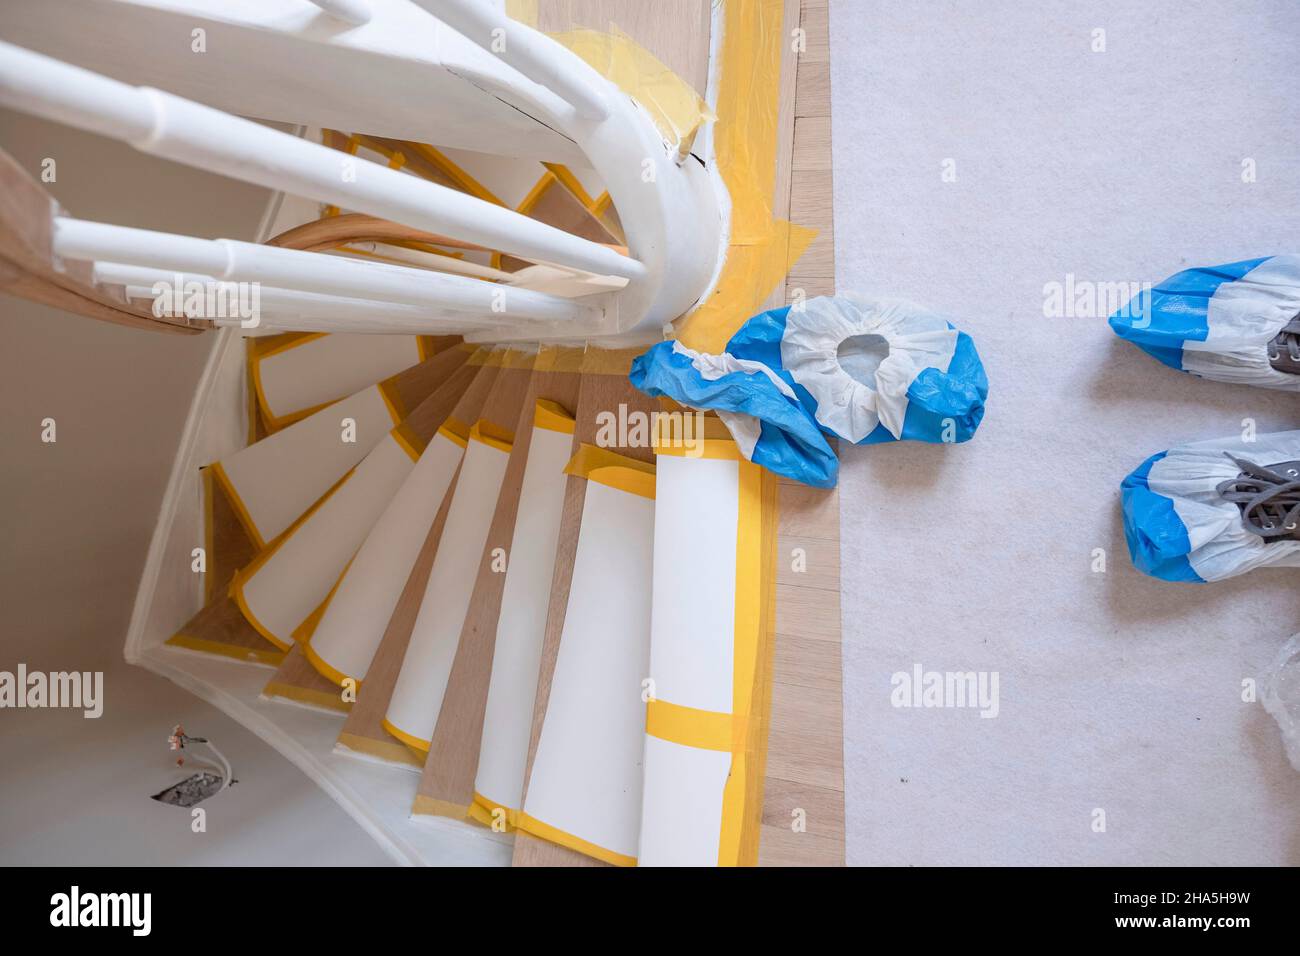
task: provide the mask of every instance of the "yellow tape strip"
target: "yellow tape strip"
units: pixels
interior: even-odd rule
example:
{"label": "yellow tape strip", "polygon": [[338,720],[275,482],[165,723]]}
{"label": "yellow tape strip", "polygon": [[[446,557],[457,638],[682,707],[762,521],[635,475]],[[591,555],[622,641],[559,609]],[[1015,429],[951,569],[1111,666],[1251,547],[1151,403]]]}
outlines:
{"label": "yellow tape strip", "polygon": [[311,639],[341,583],[352,563],[351,557],[323,600],[293,631],[291,636],[296,643],[305,646]]}
{"label": "yellow tape strip", "polygon": [[423,762],[407,747],[398,743],[370,738],[351,733],[340,733],[337,740],[338,744],[350,750],[372,756],[382,760],[422,768]]}
{"label": "yellow tape strip", "polygon": [[505,9],[507,14],[510,18],[537,29],[539,18],[538,0],[506,0]]}
{"label": "yellow tape strip", "polygon": [[564,473],[583,478],[623,491],[653,499],[655,495],[655,465],[582,442],[577,452],[564,468]]}
{"label": "yellow tape strip", "polygon": [[718,861],[720,866],[751,866],[757,864],[758,838],[763,793],[762,772],[765,764],[767,704],[770,676],[771,622],[769,612],[770,577],[774,577],[775,529],[775,485],[760,467],[748,462],[738,462],[739,499],[736,552],[736,583],[733,638],[733,715],[747,726],[746,746],[734,749],[731,771],[723,792],[723,809]]}
{"label": "yellow tape strip", "polygon": [[784,0],[749,0],[724,4],[724,20],[714,141],[717,165],[731,197],[730,244],[716,288],[701,306],[676,323],[677,338],[689,347],[702,352],[720,353],[740,325],[762,308],[816,235],[816,231],[773,218],[782,58],[787,38],[783,26]]}
{"label": "yellow tape strip", "polygon": [[576,423],[574,416],[558,403],[545,399],[537,399],[535,404],[534,423],[535,427],[571,435],[575,433]]}
{"label": "yellow tape strip", "polygon": [[247,336],[244,340],[245,346],[245,365],[246,391],[245,400],[247,407],[247,438],[246,445],[252,445],[257,439],[257,425],[260,420],[260,408],[255,380],[254,364],[256,352],[256,338]]}
{"label": "yellow tape strip", "polygon": [[528,215],[541,199],[548,189],[559,184],[557,177],[548,170],[537,181],[515,210],[521,214]]}
{"label": "yellow tape strip", "polygon": [[215,491],[212,474],[210,468],[200,469],[201,480],[201,490],[203,497],[204,523],[204,605],[210,604],[214,596],[215,584],[213,571],[211,565],[214,552],[214,499]]}
{"label": "yellow tape strip", "polygon": [[[566,166],[555,163],[545,162],[541,164],[548,169],[568,192],[591,213],[596,214],[599,201],[590,196],[577,178]],[[608,197],[608,193],[603,193],[602,197]]]}
{"label": "yellow tape strip", "polygon": [[338,695],[312,688],[301,687],[281,681],[271,680],[263,689],[262,693],[266,696],[291,700],[338,712],[347,713],[352,709],[352,704],[344,700]]}
{"label": "yellow tape strip", "polygon": [[389,412],[393,425],[398,425],[407,417],[408,411],[405,407],[398,391],[396,381],[399,376],[395,375],[378,383],[376,386]]}
{"label": "yellow tape strip", "polygon": [[461,821],[467,817],[470,806],[440,799],[417,793],[412,805],[411,811],[413,815],[427,815],[447,817]]}
{"label": "yellow tape strip", "polygon": [[166,641],[167,645],[225,657],[240,661],[257,663],[277,667],[282,664],[286,656],[285,652],[277,648],[251,648],[244,646],[224,643],[203,638],[194,637],[179,631]]}
{"label": "yellow tape strip", "polygon": [[334,494],[356,472],[354,467],[344,474],[330,489],[278,536],[257,554],[253,561],[235,575],[230,583],[229,595],[237,604],[248,623],[264,637],[281,649],[287,651],[292,647],[293,637],[283,638],[277,635],[258,619],[248,604],[244,592],[244,586],[270,559],[288,539],[294,535]]}
{"label": "yellow tape strip", "polygon": [[540,838],[616,866],[631,867],[636,865],[636,858],[611,851],[538,820],[520,811],[516,818],[516,825],[518,829]]}
{"label": "yellow tape strip", "polygon": [[503,815],[505,827],[503,832],[511,832],[517,829],[518,810],[493,801],[476,791],[467,812],[467,816],[472,820],[489,828],[493,828],[496,822],[498,811]]}
{"label": "yellow tape strip", "polygon": [[418,462],[427,444],[406,420],[389,432],[394,441],[404,449],[413,462]]}
{"label": "yellow tape strip", "polygon": [[626,376],[630,370],[632,361],[645,351],[644,347],[618,350],[604,349],[591,347],[586,350],[581,367],[582,373],[595,374],[608,374]]}
{"label": "yellow tape strip", "polygon": [[543,346],[539,351],[534,370],[540,372],[554,372],[577,373],[581,372],[585,349],[572,347]]}
{"label": "yellow tape strip", "polygon": [[509,369],[530,369],[534,367],[538,354],[535,350],[512,348],[498,348],[487,349],[478,348],[468,361],[468,365]]}
{"label": "yellow tape strip", "polygon": [[716,417],[686,409],[662,409],[655,413],[651,439],[653,451],[658,455],[721,460],[742,460],[738,447],[723,423]]}
{"label": "yellow tape strip", "polygon": [[505,206],[505,203],[469,173],[443,153],[432,145],[412,142],[410,146],[445,173],[462,191],[499,206]]}
{"label": "yellow tape strip", "polygon": [[317,672],[333,683],[341,687],[346,680],[350,679],[354,680],[355,688],[359,690],[362,683],[352,678],[328,664],[312,647],[309,642],[299,642],[305,657]]}
{"label": "yellow tape strip", "polygon": [[656,699],[647,703],[646,732],[650,735],[679,745],[702,749],[736,753],[748,752],[753,746],[753,727],[748,719],[728,713],[703,710]]}
{"label": "yellow tape strip", "polygon": [[463,449],[467,447],[471,429],[465,423],[450,415],[439,428],[438,433],[457,444]]}
{"label": "yellow tape strip", "polygon": [[246,532],[259,550],[265,547],[266,543],[251,516],[247,507],[240,497],[220,462],[214,462],[207,467],[225,494]]}
{"label": "yellow tape strip", "polygon": [[276,415],[272,411],[264,390],[261,372],[261,363],[265,360],[324,337],[328,333],[300,333],[287,340],[270,347],[262,349],[255,348],[249,359],[248,371],[264,425],[269,433],[273,433],[307,417],[315,412],[333,403],[332,401],[281,415]]}
{"label": "yellow tape strip", "polygon": [[726,439],[695,440],[691,445],[673,446],[656,443],[654,449],[656,454],[676,457],[699,458],[717,460],[744,460],[734,440]]}
{"label": "yellow tape strip", "polygon": [[514,439],[513,433],[506,429],[486,419],[479,419],[471,429],[469,435],[469,440],[474,440],[508,454],[511,452]]}
{"label": "yellow tape strip", "polygon": [[407,733],[394,726],[386,717],[382,719],[381,724],[384,730],[413,750],[426,754],[430,748],[431,742]]}
{"label": "yellow tape strip", "polygon": [[553,39],[570,49],[644,108],[666,141],[688,149],[702,123],[715,117],[699,94],[653,55],[612,23],[610,33],[584,29],[550,34]]}

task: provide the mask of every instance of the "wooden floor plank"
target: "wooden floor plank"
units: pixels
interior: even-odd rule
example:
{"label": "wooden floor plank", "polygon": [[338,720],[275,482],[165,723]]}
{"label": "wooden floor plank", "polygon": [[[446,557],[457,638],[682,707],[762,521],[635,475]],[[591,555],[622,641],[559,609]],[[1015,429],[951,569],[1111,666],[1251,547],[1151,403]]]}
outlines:
{"label": "wooden floor plank", "polygon": [[[845,864],[839,530],[838,493],[784,481],[779,484],[777,616],[763,817],[759,855],[760,866],[824,866]],[[800,15],[806,49],[798,57],[788,219],[818,230],[818,236],[794,267],[784,287],[789,301],[834,293],[833,195],[827,0],[803,0]],[[796,570],[796,549],[802,550],[802,570]]]}

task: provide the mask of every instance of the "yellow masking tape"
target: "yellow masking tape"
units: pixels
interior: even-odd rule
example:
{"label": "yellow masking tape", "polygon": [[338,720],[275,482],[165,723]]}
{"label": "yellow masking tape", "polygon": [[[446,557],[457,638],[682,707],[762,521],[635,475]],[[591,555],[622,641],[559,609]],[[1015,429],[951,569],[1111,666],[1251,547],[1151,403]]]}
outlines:
{"label": "yellow masking tape", "polygon": [[256,547],[260,550],[265,547],[266,543],[253,520],[249,511],[237,492],[220,462],[213,462],[207,469],[225,494],[246,532]]}
{"label": "yellow masking tape", "polygon": [[210,604],[214,596],[215,584],[213,569],[209,565],[213,559],[215,530],[214,524],[215,490],[211,468],[203,468],[200,473],[202,486],[204,517],[204,605]]}
{"label": "yellow masking tape", "polygon": [[582,373],[597,374],[627,375],[630,370],[632,361],[645,351],[644,347],[614,350],[589,347],[584,354],[581,366]]}
{"label": "yellow masking tape", "polygon": [[247,662],[252,661],[276,667],[283,663],[286,655],[284,651],[278,648],[251,648],[241,645],[228,644],[208,639],[194,637],[179,631],[164,642],[171,646],[184,648]]}
{"label": "yellow masking tape", "polygon": [[466,804],[459,804],[417,793],[411,807],[411,815],[441,816],[459,820],[463,820],[468,816],[470,807]]}
{"label": "yellow masking tape", "polygon": [[463,448],[467,447],[471,429],[463,422],[453,417],[449,416],[439,428],[437,432]]}
{"label": "yellow masking tape", "polygon": [[347,714],[352,708],[352,703],[343,700],[341,696],[332,692],[299,686],[273,679],[264,686],[262,693],[265,697],[293,700],[304,704]]}
{"label": "yellow masking tape", "polygon": [[486,419],[479,419],[470,430],[469,438],[509,454],[511,450],[514,438],[513,433]]}
{"label": "yellow masking tape", "polygon": [[706,439],[693,441],[691,444],[674,446],[656,443],[654,448],[655,454],[691,458],[698,458],[714,460],[744,460],[734,440],[728,439]]}
{"label": "yellow masking tape", "polygon": [[556,372],[577,373],[582,371],[582,364],[584,356],[584,349],[573,347],[541,346],[534,368],[537,372]]}
{"label": "yellow masking tape", "polygon": [[817,235],[815,231],[773,218],[782,54],[787,39],[783,29],[784,0],[749,0],[724,4],[724,23],[714,139],[716,160],[731,199],[730,238],[726,258],[715,290],[700,307],[677,322],[676,336],[685,345],[700,352],[720,353],[740,325],[757,312]]}
{"label": "yellow masking tape", "polygon": [[479,793],[475,792],[467,813],[468,818],[487,827],[493,828],[499,818],[504,824],[504,832],[509,832],[517,829],[518,811],[493,801]]}
{"label": "yellow masking tape", "polygon": [[347,472],[307,510],[257,554],[253,561],[235,575],[230,582],[229,595],[237,604],[248,623],[264,637],[282,650],[288,651],[293,645],[292,635],[286,638],[277,635],[258,619],[249,606],[243,592],[244,585],[261,569],[288,539],[294,535],[354,474],[355,467]]}
{"label": "yellow masking tape", "polygon": [[418,461],[427,443],[419,436],[406,420],[390,431],[392,437],[407,453],[413,461]]}
{"label": "yellow masking tape", "polygon": [[734,749],[731,770],[723,791],[723,809],[718,861],[721,866],[748,866],[757,864],[758,837],[763,793],[762,771],[765,763],[771,636],[768,593],[772,583],[766,579],[774,575],[775,523],[775,484],[762,468],[746,461],[738,464],[738,508],[733,645],[733,712],[735,720],[746,724],[748,745]]}
{"label": "yellow masking tape", "polygon": [[576,199],[590,212],[597,215],[609,201],[609,196],[607,192],[603,192],[599,197],[592,198],[581,183],[568,167],[555,163],[544,162],[543,165],[554,175],[556,180]]}
{"label": "yellow masking tape", "polygon": [[399,729],[385,717],[380,721],[384,730],[411,748],[420,752],[427,753],[430,747],[430,741],[424,740]]}
{"label": "yellow masking tape", "polygon": [[617,866],[631,867],[636,865],[636,858],[614,852],[582,839],[536,819],[523,812],[518,812],[516,820],[516,827],[532,835],[610,864]]}
{"label": "yellow masking tape", "polygon": [[565,468],[563,473],[583,478],[620,490],[653,499],[655,490],[655,470],[654,465],[583,442]]}
{"label": "yellow masking tape", "polygon": [[529,369],[533,368],[537,358],[537,352],[532,350],[513,348],[504,348],[499,347],[488,349],[477,349],[467,362],[473,366],[491,367],[509,369]]}
{"label": "yellow masking tape", "polygon": [[726,427],[717,417],[680,407],[655,412],[652,446],[656,454],[683,457],[725,460],[741,460],[739,450]]}
{"label": "yellow masking tape", "polygon": [[552,38],[580,57],[644,108],[665,140],[688,151],[700,124],[715,117],[699,94],[653,55],[616,26],[611,25],[611,33],[582,29],[552,34]]}
{"label": "yellow masking tape", "polygon": [[[309,641],[305,642],[300,642],[304,655],[316,671],[336,685],[342,686],[349,677],[327,663],[311,646]],[[362,682],[354,680],[356,689],[360,688]]]}
{"label": "yellow masking tape", "polygon": [[[279,415],[273,414],[263,387],[261,363],[266,359],[323,337],[327,333],[291,333],[287,338],[265,346],[253,346],[248,359],[248,373],[264,425],[269,433],[273,433],[308,416],[316,411],[328,406],[329,402]],[[264,337],[279,340],[280,336]]]}
{"label": "yellow masking tape", "polygon": [[505,11],[510,18],[537,29],[539,19],[538,0],[506,0]]}
{"label": "yellow masking tape", "polygon": [[394,425],[400,424],[409,412],[404,406],[396,386],[396,375],[382,381],[376,385],[387,407]]}
{"label": "yellow masking tape", "polygon": [[652,736],[677,744],[694,748],[736,753],[743,753],[753,749],[753,728],[747,718],[725,713],[703,710],[656,699],[647,703],[646,732]]}
{"label": "yellow masking tape", "polygon": [[516,211],[525,214],[529,214],[549,188],[553,185],[558,183],[558,179],[548,170],[534,185],[518,206]]}
{"label": "yellow masking tape", "polygon": [[260,407],[255,380],[254,362],[256,338],[244,338],[245,346],[245,367],[246,391],[245,400],[247,407],[247,438],[246,445],[253,445],[257,439],[257,425],[260,420]]}
{"label": "yellow masking tape", "polygon": [[398,763],[419,768],[423,766],[424,761],[419,759],[410,748],[399,743],[371,738],[348,732],[340,732],[336,743],[346,749],[376,757],[384,761]]}
{"label": "yellow masking tape", "polygon": [[311,639],[334,596],[351,566],[352,560],[351,558],[322,601],[293,631],[291,635],[295,643],[305,646]]}
{"label": "yellow masking tape", "polygon": [[439,150],[431,145],[420,143],[410,143],[410,147],[432,163],[457,184],[461,190],[476,197],[500,206],[506,205],[497,196],[465,170]]}
{"label": "yellow masking tape", "polygon": [[576,428],[576,419],[564,407],[553,401],[545,399],[538,399],[535,404],[534,426],[539,428],[572,435]]}

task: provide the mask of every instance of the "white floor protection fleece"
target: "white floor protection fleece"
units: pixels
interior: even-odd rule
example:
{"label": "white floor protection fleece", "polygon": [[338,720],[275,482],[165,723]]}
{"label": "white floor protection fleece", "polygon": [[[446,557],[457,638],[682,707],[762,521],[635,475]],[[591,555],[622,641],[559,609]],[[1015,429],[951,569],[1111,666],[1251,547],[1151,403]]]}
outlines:
{"label": "white floor protection fleece", "polygon": [[[1295,162],[1300,116],[1293,80],[1300,8],[1288,0],[1243,0],[1237,3],[1018,2],[873,4],[834,0],[831,13],[835,213],[838,287],[903,295],[953,315],[978,342],[991,381],[986,418],[975,440],[958,448],[912,444],[842,449],[841,508],[848,862],[856,864],[1300,864],[1300,776],[1287,764],[1277,727],[1259,704],[1243,701],[1243,682],[1258,677],[1300,621],[1300,571],[1277,568],[1210,585],[1176,585],[1145,578],[1130,566],[1119,518],[1119,482],[1147,456],[1179,442],[1239,434],[1247,418],[1262,432],[1296,428],[1300,418],[1296,396],[1203,381],[1165,367],[1114,337],[1103,315],[1049,315],[1044,300],[1067,284],[1157,281],[1183,268],[1300,250],[1300,190]],[[975,673],[984,678],[984,706],[926,707],[923,691],[929,672]]]}

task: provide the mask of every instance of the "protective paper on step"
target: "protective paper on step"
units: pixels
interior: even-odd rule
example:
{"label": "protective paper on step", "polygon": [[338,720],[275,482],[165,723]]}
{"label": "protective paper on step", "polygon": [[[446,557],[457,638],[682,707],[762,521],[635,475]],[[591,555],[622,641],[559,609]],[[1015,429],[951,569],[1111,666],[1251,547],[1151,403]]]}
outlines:
{"label": "protective paper on step", "polygon": [[261,548],[278,536],[389,434],[400,417],[381,385],[375,385],[354,394],[231,455],[213,466],[217,477],[256,544]]}
{"label": "protective paper on step", "polygon": [[273,427],[279,428],[327,404],[417,364],[425,358],[419,335],[314,334],[304,336],[264,353],[251,355],[249,368],[261,408]]}
{"label": "protective paper on step", "polygon": [[347,676],[361,682],[364,678],[463,455],[463,445],[441,431],[434,436],[381,515],[345,570],[305,650],[316,669],[337,683]]}
{"label": "protective paper on step", "polygon": [[638,864],[644,866],[708,866],[753,864],[756,860],[762,738],[759,684],[765,642],[761,474],[757,465],[715,453],[699,458],[661,452],[657,458],[653,590],[649,675],[654,681],[654,699],[647,704],[643,795]]}
{"label": "protective paper on step", "polygon": [[385,729],[409,745],[427,751],[441,706],[509,458],[509,450],[480,437],[477,425],[468,443],[423,598],[384,721]]}
{"label": "protective paper on step", "polygon": [[1221,497],[1217,485],[1240,475],[1240,469],[1224,452],[1264,466],[1300,459],[1300,430],[1255,436],[1254,442],[1235,439],[1201,441],[1183,445],[1151,456],[1123,480],[1121,487],[1124,525],[1130,554],[1135,566],[1146,574],[1169,581],[1206,582],[1228,578],[1257,568],[1272,566],[1300,567],[1300,540],[1267,540],[1245,529],[1240,506]]}
{"label": "protective paper on step", "polygon": [[645,716],[642,681],[648,676],[655,501],[643,493],[601,483],[599,470],[589,473],[564,623],[544,719],[518,824],[521,830],[613,864],[635,865],[640,828]]}
{"label": "protective paper on step", "polygon": [[382,440],[331,494],[301,519],[277,544],[236,577],[232,587],[234,597],[250,623],[276,645],[287,649],[295,642],[295,631],[322,603],[392,497],[414,466],[410,453],[395,433]]}
{"label": "protective paper on step", "polygon": [[1181,271],[1134,298],[1111,317],[1108,323],[1116,333],[1166,365],[1207,379],[1300,392],[1300,376],[1272,368],[1268,356],[1268,344],[1300,311],[1300,254],[1286,254]]}
{"label": "protective paper on step", "polygon": [[567,479],[563,469],[572,452],[572,418],[567,431],[541,425],[533,427],[520,493],[516,523],[513,532],[498,621],[475,786],[473,816],[489,824],[493,809],[505,808],[508,822],[513,825],[522,797],[540,665]]}

